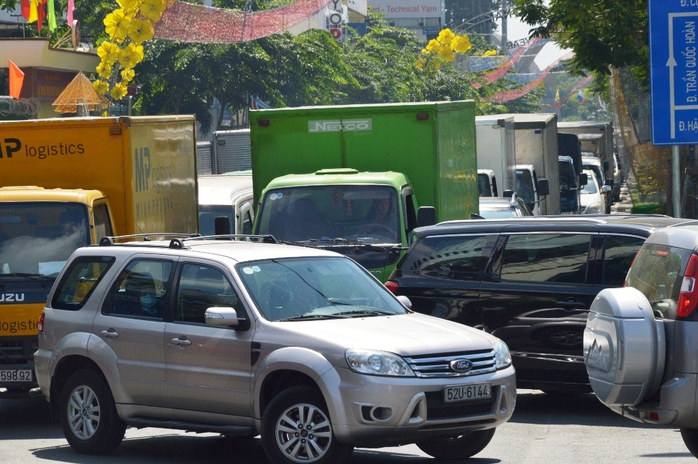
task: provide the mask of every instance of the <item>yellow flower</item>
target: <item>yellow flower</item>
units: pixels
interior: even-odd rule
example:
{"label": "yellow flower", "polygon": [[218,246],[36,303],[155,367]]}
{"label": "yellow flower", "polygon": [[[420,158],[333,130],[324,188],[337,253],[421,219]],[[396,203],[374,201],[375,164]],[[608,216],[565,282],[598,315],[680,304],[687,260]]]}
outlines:
{"label": "yellow flower", "polygon": [[164,0],[144,0],[140,7],[140,14],[145,17],[153,21],[157,21],[160,17],[164,11],[166,6]]}
{"label": "yellow flower", "polygon": [[130,42],[121,52],[119,56],[119,62],[121,66],[125,69],[130,69],[143,60],[144,55],[143,52],[143,45],[136,45]]}
{"label": "yellow flower", "polygon": [[134,76],[135,78],[135,73],[133,69],[125,69],[123,70],[122,70],[120,74],[121,74],[122,81],[126,84],[133,80]]}
{"label": "yellow flower", "polygon": [[106,27],[106,31],[112,40],[118,43],[122,42],[128,34],[128,29],[131,17],[126,15],[123,9],[117,9],[107,15],[103,21]]}
{"label": "yellow flower", "polygon": [[109,87],[108,83],[104,81],[100,80],[97,80],[93,82],[93,87],[97,93],[102,94],[106,93],[108,91]]}
{"label": "yellow flower", "polygon": [[130,23],[128,35],[134,43],[138,44],[138,45],[145,41],[152,39],[154,35],[154,32],[150,20],[134,19]]}
{"label": "yellow flower", "polygon": [[126,85],[122,84],[124,83],[119,83],[114,86],[111,91],[110,94],[113,99],[117,101],[121,99],[127,94],[127,90]]}
{"label": "yellow flower", "polygon": [[440,50],[442,46],[437,40],[433,39],[431,40],[430,40],[425,49],[428,53],[435,54]]}
{"label": "yellow flower", "polygon": [[99,46],[97,53],[98,55],[105,64],[113,65],[118,59],[120,48],[116,44],[106,41]]}
{"label": "yellow flower", "polygon": [[107,63],[103,61],[97,66],[96,70],[100,77],[107,80],[111,77],[112,71],[112,65]]}
{"label": "yellow flower", "polygon": [[141,2],[141,0],[117,0],[117,3],[120,5],[123,10],[130,13],[132,11],[137,11],[140,6]]}
{"label": "yellow flower", "polygon": [[415,65],[417,68],[422,69],[425,63],[426,62],[424,58],[421,57],[416,60]]}
{"label": "yellow flower", "polygon": [[441,64],[439,61],[434,61],[433,63],[435,70],[438,70],[440,68]]}
{"label": "yellow flower", "polygon": [[462,35],[460,36],[456,36],[451,42],[451,48],[457,53],[465,53],[472,48],[470,41],[467,35]]}
{"label": "yellow flower", "polygon": [[493,56],[497,55],[497,51],[495,50],[488,50],[482,55],[485,56]]}
{"label": "yellow flower", "polygon": [[451,43],[455,37],[455,35],[450,29],[446,28],[442,30],[441,30],[436,40],[440,43],[445,45]]}
{"label": "yellow flower", "polygon": [[445,46],[438,52],[437,56],[447,62],[451,62],[455,59],[455,55],[452,50],[449,46]]}

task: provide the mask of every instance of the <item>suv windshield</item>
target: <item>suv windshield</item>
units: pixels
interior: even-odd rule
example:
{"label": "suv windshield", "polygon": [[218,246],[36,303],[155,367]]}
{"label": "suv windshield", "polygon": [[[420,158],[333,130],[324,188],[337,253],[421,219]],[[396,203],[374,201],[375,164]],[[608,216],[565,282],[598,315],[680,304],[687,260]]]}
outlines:
{"label": "suv windshield", "polygon": [[663,317],[674,320],[676,316],[676,310],[683,274],[691,254],[691,250],[658,245],[646,245],[641,248],[627,276],[626,286],[633,287],[642,292],[651,304],[653,309],[662,313]]}
{"label": "suv windshield", "polygon": [[89,245],[90,238],[85,205],[47,202],[24,202],[22,203],[4,203],[0,209],[0,277],[5,276],[29,275],[38,276],[56,276],[67,260],[77,247]]}
{"label": "suv windshield", "polygon": [[339,317],[358,317],[391,314],[406,314],[405,308],[397,302],[387,290],[376,282],[373,278],[347,258],[288,258],[239,264],[236,269],[251,296],[264,317],[270,321],[332,318]]}

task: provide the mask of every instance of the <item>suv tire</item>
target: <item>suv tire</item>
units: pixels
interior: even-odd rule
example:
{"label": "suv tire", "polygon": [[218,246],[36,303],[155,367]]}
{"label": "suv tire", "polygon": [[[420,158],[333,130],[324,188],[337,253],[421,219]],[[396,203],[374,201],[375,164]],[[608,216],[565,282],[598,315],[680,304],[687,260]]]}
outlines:
{"label": "suv tire", "polygon": [[297,386],[282,391],[270,402],[263,414],[261,435],[264,450],[272,463],[281,464],[297,463],[328,464],[342,463],[349,460],[354,447],[337,442],[335,438],[325,402],[320,392],[310,386]]}
{"label": "suv tire", "polygon": [[416,443],[419,448],[426,453],[437,459],[448,460],[459,460],[466,459],[480,452],[489,444],[493,437],[496,430],[494,427],[490,429],[471,432],[467,434],[455,435],[446,435],[436,436],[424,441]]}
{"label": "suv tire", "polygon": [[95,455],[109,453],[117,447],[123,439],[126,427],[125,423],[119,419],[112,394],[106,381],[99,373],[91,370],[79,370],[71,375],[66,382],[61,392],[59,407],[60,422],[65,436],[71,447],[79,453]]}
{"label": "suv tire", "polygon": [[693,456],[698,458],[698,429],[694,428],[681,428],[680,430],[682,438],[686,447],[690,451]]}

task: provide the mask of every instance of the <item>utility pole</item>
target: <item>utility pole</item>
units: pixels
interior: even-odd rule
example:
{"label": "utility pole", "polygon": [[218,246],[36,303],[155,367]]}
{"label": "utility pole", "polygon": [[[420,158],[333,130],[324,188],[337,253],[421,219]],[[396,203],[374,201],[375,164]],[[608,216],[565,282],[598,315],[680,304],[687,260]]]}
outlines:
{"label": "utility pole", "polygon": [[508,0],[502,0],[502,32],[501,36],[502,46],[502,51],[508,54],[508,37],[507,26],[508,4]]}

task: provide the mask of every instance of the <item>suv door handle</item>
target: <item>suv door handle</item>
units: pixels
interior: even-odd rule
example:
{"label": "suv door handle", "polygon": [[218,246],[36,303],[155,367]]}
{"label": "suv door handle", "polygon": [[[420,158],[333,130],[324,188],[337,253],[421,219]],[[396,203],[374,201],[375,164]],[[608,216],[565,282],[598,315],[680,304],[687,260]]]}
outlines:
{"label": "suv door handle", "polygon": [[101,335],[107,338],[116,338],[120,335],[113,329],[109,329],[107,330],[103,330],[101,331]]}
{"label": "suv door handle", "polygon": [[568,310],[581,309],[585,309],[586,305],[582,302],[581,302],[574,300],[566,300],[564,301],[557,301],[556,304],[563,308]]}
{"label": "suv door handle", "polygon": [[185,338],[180,338],[182,337],[178,338],[174,338],[172,339],[172,343],[179,346],[188,346],[192,344],[193,343],[189,340]]}

